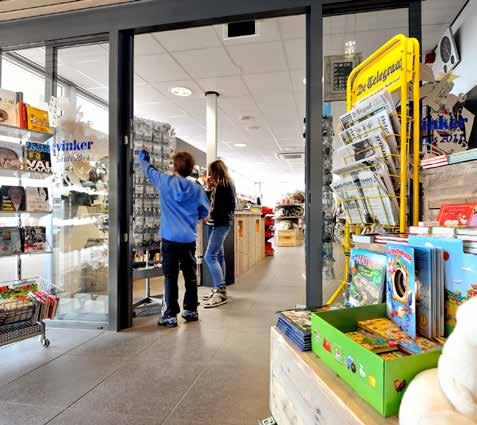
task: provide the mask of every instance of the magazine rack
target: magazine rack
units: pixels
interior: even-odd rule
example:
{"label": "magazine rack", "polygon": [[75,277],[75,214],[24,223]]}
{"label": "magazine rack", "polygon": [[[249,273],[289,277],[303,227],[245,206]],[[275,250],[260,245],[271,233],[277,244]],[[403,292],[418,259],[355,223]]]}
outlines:
{"label": "magazine rack", "polygon": [[[400,134],[395,134],[396,139],[400,141],[398,148],[398,170],[395,176],[397,191],[395,197],[398,204],[399,216],[397,225],[378,225],[390,232],[405,232],[408,225],[409,206],[412,200],[412,212],[411,223],[416,226],[419,218],[419,192],[420,116],[419,100],[420,64],[420,49],[418,39],[410,38],[400,34],[392,38],[379,48],[352,71],[347,82],[347,110],[350,111],[358,102],[381,89],[386,89],[392,94],[397,94],[400,107],[400,112],[393,118],[400,118]],[[350,251],[352,247],[351,238],[352,233],[358,233],[364,229],[376,227],[377,223],[372,220],[368,222],[364,219],[359,222],[352,222],[348,219],[345,226],[344,248],[345,258],[344,276],[338,287],[326,304],[332,304],[346,287],[349,270],[349,261]],[[381,196],[377,196],[348,198],[343,201],[368,204],[378,201],[384,202]],[[408,194],[408,187],[410,183],[410,165],[412,165],[413,194]]]}

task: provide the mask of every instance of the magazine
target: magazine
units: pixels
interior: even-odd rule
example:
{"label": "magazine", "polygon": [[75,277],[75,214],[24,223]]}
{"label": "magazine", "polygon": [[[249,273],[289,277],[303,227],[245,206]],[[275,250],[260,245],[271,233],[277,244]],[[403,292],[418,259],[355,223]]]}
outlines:
{"label": "magazine", "polygon": [[25,211],[25,191],[23,187],[19,186],[1,186],[0,191],[1,211],[15,212],[18,211]]}
{"label": "magazine", "polygon": [[380,303],[384,301],[384,289],[386,274],[386,255],[381,254],[361,249],[351,249],[349,264],[350,274],[350,282],[347,289],[347,304],[353,307]]}
{"label": "magazine", "polygon": [[27,128],[30,130],[49,133],[50,131],[48,111],[37,108],[27,104],[26,106],[27,114]]}
{"label": "magazine", "polygon": [[15,92],[3,89],[0,89],[0,123],[16,127],[18,126],[17,109],[17,93]]}
{"label": "magazine", "polygon": [[46,250],[46,227],[40,226],[24,226],[24,253],[35,252],[41,252]]}
{"label": "magazine", "polygon": [[0,168],[11,169],[21,169],[23,156],[22,151],[22,146],[19,144],[10,142],[0,141]]}
{"label": "magazine", "polygon": [[26,210],[30,212],[46,212],[50,211],[49,196],[48,187],[28,187],[25,189],[26,203]]}
{"label": "magazine", "polygon": [[387,250],[387,278],[386,293],[387,315],[392,320],[405,332],[412,338],[416,338],[416,279],[415,252],[414,248],[404,245],[388,244],[386,248]]}
{"label": "magazine", "polygon": [[0,227],[0,256],[6,256],[21,253],[21,247],[22,249],[20,230],[18,227]]}
{"label": "magazine", "polygon": [[50,145],[43,143],[27,142],[25,148],[25,169],[29,171],[39,172],[50,173],[52,172],[51,163],[51,158]]}

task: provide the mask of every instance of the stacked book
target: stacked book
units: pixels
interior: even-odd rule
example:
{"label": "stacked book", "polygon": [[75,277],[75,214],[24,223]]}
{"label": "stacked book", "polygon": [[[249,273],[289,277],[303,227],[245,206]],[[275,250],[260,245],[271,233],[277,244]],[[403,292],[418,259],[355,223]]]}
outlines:
{"label": "stacked book", "polygon": [[477,160],[477,149],[471,149],[469,150],[460,152],[449,155],[449,156],[448,160],[449,164],[454,164],[468,161]]}
{"label": "stacked book", "polygon": [[311,310],[307,309],[294,309],[277,312],[277,328],[301,351],[311,351],[311,316],[312,312],[317,312],[341,308],[341,305],[328,306],[325,306]]}
{"label": "stacked book", "polygon": [[450,161],[447,155],[448,154],[443,154],[441,155],[440,155],[425,159],[421,160],[421,167],[424,169],[430,169],[439,167],[447,165],[451,162]]}

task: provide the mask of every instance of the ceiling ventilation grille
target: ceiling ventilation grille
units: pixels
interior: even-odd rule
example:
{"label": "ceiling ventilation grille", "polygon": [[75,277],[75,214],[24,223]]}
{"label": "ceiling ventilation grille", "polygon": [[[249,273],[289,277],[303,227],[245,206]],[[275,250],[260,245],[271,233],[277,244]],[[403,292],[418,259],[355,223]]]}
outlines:
{"label": "ceiling ventilation grille", "polygon": [[231,23],[223,25],[224,36],[224,40],[236,39],[237,38],[254,37],[260,35],[260,29],[259,22],[254,20],[249,21],[244,21]]}
{"label": "ceiling ventilation grille", "polygon": [[302,152],[280,152],[276,154],[278,159],[287,160],[296,160],[303,159],[304,157],[304,153]]}

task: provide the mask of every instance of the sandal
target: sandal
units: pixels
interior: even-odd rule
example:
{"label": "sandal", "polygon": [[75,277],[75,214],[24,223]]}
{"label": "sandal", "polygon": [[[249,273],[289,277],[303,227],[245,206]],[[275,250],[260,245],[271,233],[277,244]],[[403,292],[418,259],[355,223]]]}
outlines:
{"label": "sandal", "polygon": [[212,297],[204,303],[204,308],[213,308],[227,303],[228,301],[226,290],[214,289],[213,292]]}

